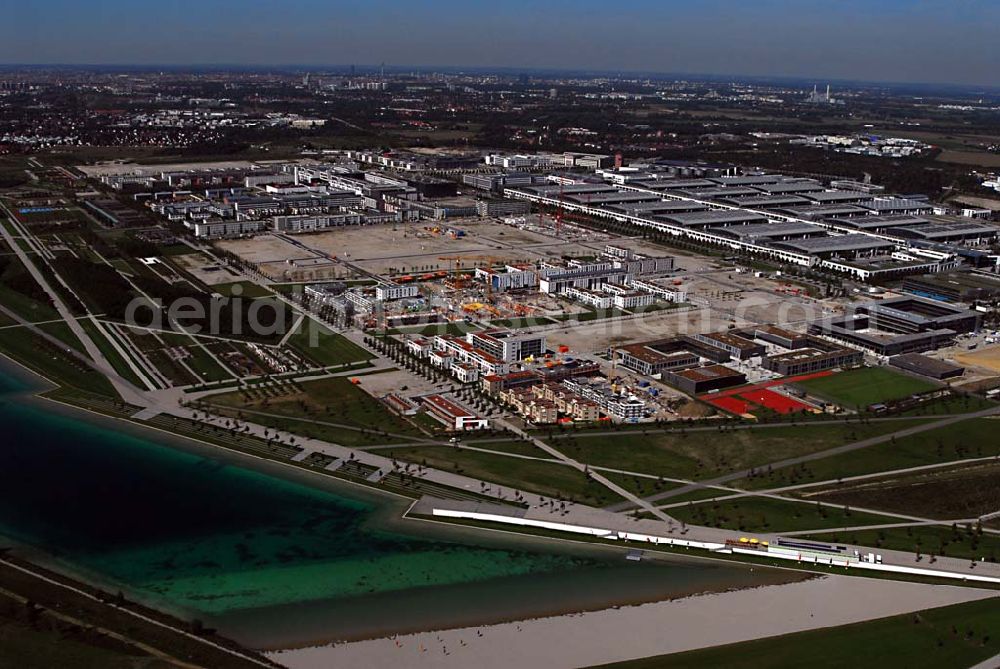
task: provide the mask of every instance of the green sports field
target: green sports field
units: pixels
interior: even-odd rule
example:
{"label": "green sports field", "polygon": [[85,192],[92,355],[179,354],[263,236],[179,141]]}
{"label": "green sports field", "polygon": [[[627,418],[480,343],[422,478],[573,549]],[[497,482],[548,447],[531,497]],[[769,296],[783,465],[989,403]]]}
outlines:
{"label": "green sports field", "polygon": [[830,376],[820,377],[796,383],[808,393],[848,407],[866,407],[871,404],[900,399],[910,395],[931,390],[939,386],[930,381],[912,377],[902,373],[879,367],[880,368],[859,368],[838,373]]}

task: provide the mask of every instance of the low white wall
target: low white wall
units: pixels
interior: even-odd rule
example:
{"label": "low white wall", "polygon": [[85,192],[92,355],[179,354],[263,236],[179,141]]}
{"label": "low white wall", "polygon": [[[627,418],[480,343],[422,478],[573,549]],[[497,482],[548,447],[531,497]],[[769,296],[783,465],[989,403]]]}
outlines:
{"label": "low white wall", "polygon": [[801,553],[794,550],[775,546],[765,551],[735,547],[730,547],[723,543],[695,541],[598,528],[495,514],[462,511],[434,508],[432,512],[434,516],[495,522],[520,526],[540,528],[598,537],[613,540],[621,539],[647,543],[694,548],[716,552],[735,553],[806,563],[931,577],[991,583],[1000,583],[1000,578],[969,573],[963,573],[906,566],[863,562],[851,556],[823,556]]}

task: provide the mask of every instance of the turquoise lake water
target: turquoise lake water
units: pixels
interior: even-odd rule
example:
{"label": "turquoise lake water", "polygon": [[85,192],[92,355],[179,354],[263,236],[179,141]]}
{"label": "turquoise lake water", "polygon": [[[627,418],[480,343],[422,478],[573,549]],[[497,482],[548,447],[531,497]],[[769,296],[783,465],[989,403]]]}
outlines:
{"label": "turquoise lake water", "polygon": [[590,549],[573,550],[455,539],[442,530],[446,539],[417,537],[374,522],[389,504],[361,491],[331,491],[248,468],[204,452],[186,449],[105,421],[81,420],[23,396],[27,386],[12,377],[0,375],[0,421],[5,435],[0,450],[0,534],[36,549],[64,564],[170,611],[204,620],[247,644],[272,646],[509,617],[574,607],[593,607],[608,599],[610,589],[625,599],[656,598],[712,586],[754,584],[753,578],[738,568],[684,564],[661,567],[625,565],[619,554],[612,556]]}

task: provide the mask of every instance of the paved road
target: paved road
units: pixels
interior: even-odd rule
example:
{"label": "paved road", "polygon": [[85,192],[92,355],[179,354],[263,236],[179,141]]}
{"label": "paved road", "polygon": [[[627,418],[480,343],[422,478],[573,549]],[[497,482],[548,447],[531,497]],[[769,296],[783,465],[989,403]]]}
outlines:
{"label": "paved road", "polygon": [[[907,428],[894,432],[809,454],[798,456],[721,476],[660,493],[645,498],[645,502],[655,502],[688,493],[706,486],[719,485],[747,477],[754,471],[759,471],[763,468],[779,469],[833,456],[841,455],[889,441],[895,438],[905,437],[979,417],[983,417],[1000,414],[1000,406],[957,416],[952,416],[939,420]],[[629,511],[634,505],[622,503],[607,507],[610,511]]]}
{"label": "paved road", "polygon": [[996,669],[1000,668],[1000,653],[982,662],[977,664],[969,669]]}
{"label": "paved road", "polygon": [[[895,416],[866,418],[862,421],[855,415],[851,417],[825,420],[806,420],[770,423],[744,423],[726,424],[720,434],[734,430],[759,430],[798,427],[806,428],[845,424],[864,425],[873,423],[914,421],[929,418],[925,416]],[[720,425],[690,427],[680,425],[675,427],[641,429],[625,428],[618,430],[603,430],[599,431],[585,430],[554,434],[552,438],[556,440],[572,438],[607,437],[620,437],[632,434],[646,435],[665,434],[679,434],[682,429],[684,433],[701,432],[720,432]],[[940,419],[966,416],[969,414],[941,414],[930,417]]]}
{"label": "paved road", "polygon": [[[767,494],[780,494],[785,492],[800,491],[805,489],[830,486],[872,479],[879,479],[937,469],[942,469],[991,461],[1000,461],[1000,455],[983,457],[929,464],[854,476],[764,489],[751,491],[722,486],[716,488],[725,493],[732,493],[713,498],[716,501],[724,501],[737,498],[751,496],[759,496]],[[684,505],[687,502],[675,502],[668,504],[662,505],[663,510]],[[1000,511],[988,516],[1000,515]]]}
{"label": "paved road", "polygon": [[592,470],[585,464],[579,462],[565,455],[553,447],[510,422],[500,418],[497,422],[516,434],[528,440],[538,448],[579,471],[588,474],[593,479],[624,499],[631,505],[645,510],[661,521],[673,525],[677,521],[631,492],[612,482],[599,472]]}
{"label": "paved road", "polygon": [[910,527],[927,526],[946,526],[954,523],[960,525],[977,522],[977,519],[930,520],[913,521],[902,523],[889,523],[873,525],[864,525],[839,527],[824,529],[817,529],[781,532],[782,536],[788,537],[816,535],[816,534],[840,532],[852,532]]}
{"label": "paved road", "polygon": [[50,298],[59,314],[73,333],[79,340],[98,371],[105,375],[119,396],[128,403],[144,407],[149,404],[148,396],[130,382],[120,376],[65,304],[60,296],[51,286],[46,278],[37,267],[32,259],[22,250],[4,226],[0,226],[0,232],[28,271]]}

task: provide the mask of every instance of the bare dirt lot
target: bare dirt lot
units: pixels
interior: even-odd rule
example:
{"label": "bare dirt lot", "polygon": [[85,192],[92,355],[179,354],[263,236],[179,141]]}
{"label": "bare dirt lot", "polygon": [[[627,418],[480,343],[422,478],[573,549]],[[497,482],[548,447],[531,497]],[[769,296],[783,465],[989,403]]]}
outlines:
{"label": "bare dirt lot", "polygon": [[217,247],[231,252],[248,261],[256,263],[283,262],[289,259],[302,259],[313,257],[314,254],[299,248],[277,237],[270,235],[261,235],[250,239],[221,240],[215,243]]}
{"label": "bare dirt lot", "polygon": [[954,357],[955,361],[963,365],[971,367],[980,367],[995,372],[1000,372],[1000,345],[993,345],[976,351],[955,353]]}
{"label": "bare dirt lot", "polygon": [[[381,274],[426,271],[430,269],[470,268],[489,263],[491,259],[504,262],[535,262],[567,255],[576,257],[597,255],[608,242],[625,246],[650,255],[674,255],[670,250],[646,244],[639,240],[599,235],[600,240],[581,242],[563,240],[537,232],[476,218],[437,223],[426,221],[405,224],[353,227],[297,236],[295,240],[320,252],[348,260],[370,271]],[[283,271],[277,266],[290,260],[301,261],[317,255],[272,235],[261,235],[252,239],[217,241],[218,247],[232,252],[249,261],[265,265],[264,270],[272,274]],[[452,229],[463,230],[464,236],[453,236],[447,232]],[[705,268],[705,263],[692,261],[687,264],[700,269]]]}
{"label": "bare dirt lot", "polygon": [[197,253],[173,256],[171,259],[206,285],[214,285],[233,282],[240,276],[235,274],[225,267],[213,262],[205,255]]}
{"label": "bare dirt lot", "polygon": [[990,462],[942,470],[935,470],[894,477],[840,484],[834,487],[810,491],[803,497],[835,503],[945,519],[974,517],[1000,509],[1000,464]]}
{"label": "bare dirt lot", "polygon": [[[538,328],[546,332],[550,346],[565,345],[578,352],[601,352],[612,346],[698,332],[708,332],[726,329],[732,322],[728,314],[705,308],[681,309],[661,311],[635,316],[626,316],[586,322],[570,322]],[[746,321],[736,321],[737,326],[748,325]]]}

